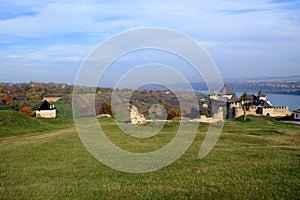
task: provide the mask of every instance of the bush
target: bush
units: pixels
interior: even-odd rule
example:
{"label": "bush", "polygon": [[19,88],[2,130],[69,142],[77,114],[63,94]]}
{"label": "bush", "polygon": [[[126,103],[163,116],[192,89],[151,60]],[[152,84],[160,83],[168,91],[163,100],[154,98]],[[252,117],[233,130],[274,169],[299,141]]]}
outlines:
{"label": "bush", "polygon": [[22,107],[19,111],[19,113],[24,114],[22,115],[33,116],[35,112],[28,106],[26,106]]}
{"label": "bush", "polygon": [[111,104],[105,102],[101,104],[100,108],[100,112],[98,113],[103,114],[109,114],[112,118],[113,116],[113,114]]}
{"label": "bush", "polygon": [[181,117],[181,112],[178,110],[172,107],[173,106],[169,104],[165,106],[165,107],[167,114],[167,120],[170,120],[177,117]]}

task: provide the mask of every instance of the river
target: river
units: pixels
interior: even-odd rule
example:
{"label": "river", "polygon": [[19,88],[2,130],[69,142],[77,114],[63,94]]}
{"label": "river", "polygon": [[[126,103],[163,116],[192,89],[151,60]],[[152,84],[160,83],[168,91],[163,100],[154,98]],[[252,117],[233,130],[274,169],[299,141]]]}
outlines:
{"label": "river", "polygon": [[288,106],[291,111],[298,109],[300,109],[300,96],[293,95],[289,95],[273,94],[266,94],[268,102],[269,101],[271,101],[272,105],[275,106]]}
{"label": "river", "polygon": [[[271,102],[273,106],[288,106],[290,111],[291,111],[295,110],[300,109],[300,96],[292,95],[274,94],[266,94],[267,98],[268,99],[266,100]],[[243,94],[238,92],[236,93],[238,96],[239,97]],[[205,91],[199,91],[202,93],[206,94],[209,92]],[[255,95],[257,95],[256,93]]]}

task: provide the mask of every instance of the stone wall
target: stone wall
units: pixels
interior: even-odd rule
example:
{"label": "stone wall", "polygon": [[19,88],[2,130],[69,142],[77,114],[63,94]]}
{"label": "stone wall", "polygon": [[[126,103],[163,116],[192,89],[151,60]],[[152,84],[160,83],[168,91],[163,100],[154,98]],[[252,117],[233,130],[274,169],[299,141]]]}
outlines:
{"label": "stone wall", "polygon": [[279,117],[290,116],[292,113],[287,106],[280,106],[278,107],[274,107],[273,110],[273,116],[275,117]]}
{"label": "stone wall", "polygon": [[244,115],[243,109],[240,107],[235,107],[234,110],[235,108],[234,114],[235,112],[235,117],[233,118],[237,118]]}
{"label": "stone wall", "polygon": [[[287,106],[281,106],[279,107],[267,108],[263,108],[263,112],[262,115],[274,117],[278,117],[289,116],[293,113],[290,111],[289,110]],[[236,118],[241,116],[245,113],[243,113],[243,109],[240,107],[235,107],[235,112],[234,110],[235,116]],[[247,114],[256,115],[258,115],[257,111],[258,107],[254,106],[252,106],[247,112]]]}
{"label": "stone wall", "polygon": [[[238,107],[234,108],[235,110],[235,117],[233,118],[237,118],[244,115],[244,112],[242,107]],[[248,114],[253,115],[258,115],[257,111],[258,107],[257,106],[253,106],[249,108],[250,109],[246,111],[247,116]]]}
{"label": "stone wall", "polygon": [[206,123],[211,123],[212,122],[212,118],[209,118],[204,115],[201,115],[200,118],[199,122]]}

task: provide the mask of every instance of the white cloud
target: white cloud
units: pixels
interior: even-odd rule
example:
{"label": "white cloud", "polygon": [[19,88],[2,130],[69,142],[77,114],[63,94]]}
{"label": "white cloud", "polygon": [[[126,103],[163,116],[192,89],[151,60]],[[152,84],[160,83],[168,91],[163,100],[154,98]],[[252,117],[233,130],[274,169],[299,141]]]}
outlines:
{"label": "white cloud", "polygon": [[[291,69],[300,64],[300,34],[300,7],[297,1],[284,1],[277,3],[266,0],[222,0],[200,1],[193,0],[185,1],[130,1],[89,1],[79,0],[75,1],[67,0],[60,1],[56,0],[39,1],[29,0],[20,1],[2,0],[0,12],[13,13],[13,18],[0,20],[0,41],[4,41],[0,47],[0,56],[3,63],[12,62],[22,65],[22,63],[49,62],[53,63],[68,62],[80,62],[95,45],[108,37],[121,31],[139,27],[155,26],[177,30],[192,37],[200,42],[219,62],[220,69],[227,70],[229,66],[237,66],[231,70],[236,72],[238,67],[234,61],[238,55],[239,64],[247,64],[260,67],[266,64],[264,60],[271,57],[280,58],[280,63],[287,62]],[[267,64],[277,66],[278,60],[274,59],[274,62],[268,62]]]}
{"label": "white cloud", "polygon": [[0,56],[1,60],[7,60],[7,62],[17,62],[24,65],[30,63],[41,63],[41,62],[45,63],[66,62],[81,63],[91,50],[92,50],[93,46],[73,45],[55,45],[46,47],[40,48],[34,49],[29,48],[26,46],[9,46],[5,52],[1,51]]}
{"label": "white cloud", "polygon": [[[12,19],[0,21],[1,34],[8,34],[24,36],[45,36],[55,34],[80,32],[78,33],[95,33],[99,32],[114,33],[130,28],[134,28],[138,26],[159,26],[171,28],[190,34],[216,35],[220,38],[225,37],[233,37],[237,35],[250,36],[269,33],[270,29],[277,29],[277,33],[282,31],[278,28],[283,26],[293,30],[293,24],[290,18],[296,17],[300,18],[299,14],[293,13],[288,10],[282,10],[281,8],[288,4],[271,4],[264,1],[218,1],[214,0],[205,2],[197,1],[189,1],[185,2],[177,1],[164,1],[163,3],[158,1],[136,1],[130,4],[124,1],[97,3],[99,2],[60,1],[49,3],[44,5],[37,5],[33,11],[37,13],[36,15],[22,16]],[[292,34],[291,30],[285,30],[286,33]]]}

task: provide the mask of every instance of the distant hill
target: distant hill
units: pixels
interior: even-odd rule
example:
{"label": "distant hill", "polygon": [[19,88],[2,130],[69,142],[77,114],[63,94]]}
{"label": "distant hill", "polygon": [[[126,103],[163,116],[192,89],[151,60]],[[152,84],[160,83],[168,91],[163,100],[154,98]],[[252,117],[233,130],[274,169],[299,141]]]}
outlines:
{"label": "distant hill", "polygon": [[300,80],[300,75],[297,75],[293,76],[274,76],[270,77],[268,76],[264,77],[264,76],[259,77],[255,77],[241,78],[240,77],[224,78],[225,83],[226,82],[240,82],[257,81],[291,81]]}

